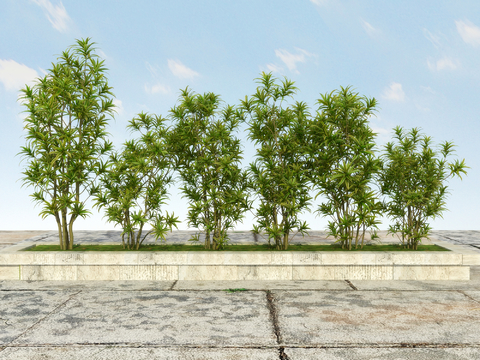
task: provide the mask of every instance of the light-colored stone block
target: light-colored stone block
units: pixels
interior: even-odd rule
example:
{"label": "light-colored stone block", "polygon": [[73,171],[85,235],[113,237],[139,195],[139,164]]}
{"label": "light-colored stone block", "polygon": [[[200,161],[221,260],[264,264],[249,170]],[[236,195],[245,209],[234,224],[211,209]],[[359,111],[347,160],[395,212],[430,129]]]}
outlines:
{"label": "light-colored stone block", "polygon": [[293,269],[293,280],[391,280],[393,277],[393,266],[360,265],[325,265],[323,266],[295,266]]}
{"label": "light-colored stone block", "polygon": [[292,266],[280,266],[273,266],[247,265],[245,266],[238,266],[237,268],[238,278],[235,280],[292,280]]}
{"label": "light-colored stone block", "polygon": [[152,252],[138,252],[137,257],[137,264],[142,265],[153,265],[155,264],[155,260],[154,253]]}
{"label": "light-colored stone block", "polygon": [[76,252],[60,252],[55,254],[54,264],[63,265],[79,265],[84,263],[84,258],[83,254],[80,254]]}
{"label": "light-colored stone block", "polygon": [[378,265],[393,265],[393,256],[392,252],[377,252],[379,253],[375,253],[375,264]]}
{"label": "light-colored stone block", "polygon": [[292,280],[335,280],[335,266],[293,266],[292,271]]}
{"label": "light-colored stone block", "polygon": [[9,266],[0,266],[0,280],[19,280],[20,278],[20,266],[18,265],[15,266],[13,265]]}
{"label": "light-colored stone block", "polygon": [[393,280],[419,280],[423,281],[432,280],[470,280],[470,270],[468,266],[453,266],[449,265],[439,266],[441,265],[433,266],[416,265],[418,266],[395,266],[394,269]]}
{"label": "light-colored stone block", "polygon": [[72,280],[77,280],[77,265],[66,265],[62,266],[48,265],[21,265],[20,272],[20,280],[63,280],[67,281]]}
{"label": "light-colored stone block", "polygon": [[183,266],[179,265],[179,273],[178,280],[238,280],[237,266],[212,265],[208,266],[202,265],[193,265]]}
{"label": "light-colored stone block", "polygon": [[119,274],[120,280],[155,280],[155,265],[124,265],[119,267]]}
{"label": "light-colored stone block", "polygon": [[155,280],[159,281],[162,280],[178,280],[179,276],[179,266],[177,265],[156,265],[155,268]]}
{"label": "light-colored stone block", "polygon": [[336,276],[335,280],[345,279],[354,280],[391,280],[393,277],[393,266],[385,265],[350,265],[346,266],[336,266]]}
{"label": "light-colored stone block", "polygon": [[463,254],[463,265],[480,265],[480,254],[478,253],[472,253],[468,254]]}
{"label": "light-colored stone block", "polygon": [[357,252],[330,252],[322,257],[322,264],[325,265],[375,265],[376,258],[376,254],[373,252],[367,252],[363,253]]}
{"label": "light-colored stone block", "polygon": [[42,265],[43,264],[47,265],[51,265],[55,264],[55,261],[56,255],[60,254],[57,252],[34,252],[33,259],[33,263],[36,264]]}
{"label": "light-colored stone block", "polygon": [[85,265],[83,266],[78,266],[77,271],[77,280],[120,280],[120,265]]}
{"label": "light-colored stone block", "polygon": [[272,264],[272,256],[270,251],[262,252],[251,252],[245,251],[247,252],[225,252],[224,257],[224,264],[227,265],[268,265]]}
{"label": "light-colored stone block", "polygon": [[322,263],[322,257],[323,257],[322,253],[318,252],[293,252],[292,255],[292,265],[302,265],[306,264],[311,265],[321,265]]}
{"label": "light-colored stone block", "polygon": [[156,265],[177,265],[186,264],[187,262],[187,253],[185,252],[156,252],[154,253],[153,254],[153,259]]}
{"label": "light-colored stone block", "polygon": [[116,265],[124,263],[124,252],[81,252],[84,259],[84,264],[111,265]]}
{"label": "light-colored stone block", "polygon": [[394,253],[393,258],[394,264],[399,265],[462,265],[462,254],[448,253],[428,253],[404,252],[402,253]]}
{"label": "light-colored stone block", "polygon": [[9,253],[5,252],[7,253],[0,253],[0,265],[3,264],[7,265],[9,264],[13,265],[13,264],[17,265],[24,264],[32,264],[34,261],[34,254],[32,253],[23,253],[15,252]]}
{"label": "light-colored stone block", "polygon": [[187,252],[187,260],[186,264],[199,265],[219,265],[225,263],[225,252],[202,252]]}
{"label": "light-colored stone block", "polygon": [[293,260],[293,252],[272,252],[274,251],[270,252],[271,256],[271,264],[274,265],[290,265],[291,267]]}

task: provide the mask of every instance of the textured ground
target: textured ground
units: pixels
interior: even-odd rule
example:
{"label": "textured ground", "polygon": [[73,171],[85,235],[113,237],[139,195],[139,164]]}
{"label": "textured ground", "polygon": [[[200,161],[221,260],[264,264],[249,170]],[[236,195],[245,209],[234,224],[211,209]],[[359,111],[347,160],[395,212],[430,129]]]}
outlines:
{"label": "textured ground", "polygon": [[[435,281],[334,281],[206,282],[186,281],[170,282],[114,281],[68,282],[0,281],[0,359],[244,359],[384,359],[389,360],[412,359],[480,359],[480,267],[473,267],[470,281],[457,282]],[[434,232],[439,239],[476,246],[480,245],[480,231]],[[119,234],[106,232],[98,233],[89,232],[82,235],[84,241],[98,239],[107,242]],[[237,242],[251,241],[252,235],[238,234]],[[48,238],[40,233],[34,235],[42,242]],[[21,242],[22,236],[17,233],[15,239]],[[22,238],[30,237],[31,233],[25,233]]]}

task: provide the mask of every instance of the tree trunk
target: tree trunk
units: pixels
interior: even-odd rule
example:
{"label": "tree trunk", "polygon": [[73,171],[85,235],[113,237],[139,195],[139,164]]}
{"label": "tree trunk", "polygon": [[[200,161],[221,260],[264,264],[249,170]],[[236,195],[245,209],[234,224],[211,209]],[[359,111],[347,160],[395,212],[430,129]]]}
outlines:
{"label": "tree trunk", "polygon": [[69,238],[67,222],[67,218],[66,209],[63,209],[62,212],[62,228],[64,244],[64,248],[61,250],[67,250],[69,247]]}

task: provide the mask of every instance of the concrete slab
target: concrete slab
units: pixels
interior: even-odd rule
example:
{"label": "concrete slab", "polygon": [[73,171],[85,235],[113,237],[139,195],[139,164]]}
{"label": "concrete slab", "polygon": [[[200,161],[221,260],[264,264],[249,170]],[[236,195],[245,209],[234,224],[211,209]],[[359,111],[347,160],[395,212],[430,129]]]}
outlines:
{"label": "concrete slab", "polygon": [[318,349],[286,348],[285,353],[290,360],[304,360],[311,359],[334,360],[405,360],[409,359],[414,360],[470,360],[480,358],[480,348],[457,348],[435,349],[436,348],[418,349],[378,348],[349,348],[340,349]]}
{"label": "concrete slab", "polygon": [[351,282],[358,290],[371,291],[422,291],[463,290],[480,290],[480,280],[471,281],[440,281],[442,280],[434,281],[397,281],[399,280],[390,281],[355,280],[351,280]]}
{"label": "concrete slab", "polygon": [[434,292],[420,291],[415,292],[387,291],[364,292],[358,291],[348,292],[276,291],[275,295],[280,329],[284,344],[299,345],[371,344],[420,344],[424,343],[435,344],[471,344],[480,345],[480,333],[477,328],[480,321],[480,311],[474,311],[480,305],[458,292],[438,291]]}
{"label": "concrete slab", "polygon": [[35,347],[21,348],[9,347],[0,352],[0,359],[3,360],[75,360],[79,359],[100,360],[150,360],[154,359],[159,360],[170,360],[175,359],[190,360],[242,360],[246,359],[257,360],[278,360],[280,352],[276,349],[259,349],[217,348],[148,348],[114,347],[98,346],[94,347],[84,346],[79,347]]}
{"label": "concrete slab", "polygon": [[[203,292],[120,292],[90,291],[80,293],[69,300],[61,310],[52,314],[9,345],[25,345],[48,344],[52,345],[81,344],[141,345],[254,346],[276,345],[276,338],[269,320],[269,311],[266,305],[267,301],[265,293],[259,292],[232,293],[207,291]],[[47,299],[43,300],[44,292],[35,292],[39,305],[48,304]],[[15,315],[21,318],[23,313],[19,312]]]}
{"label": "concrete slab", "polygon": [[61,306],[66,301],[72,297],[76,292],[72,291],[67,291],[55,292],[51,291],[43,292],[28,291],[16,292],[2,292],[0,294],[0,346],[4,345],[14,340],[20,336],[31,327],[39,322]]}
{"label": "concrete slab", "polygon": [[478,306],[474,309],[477,311],[479,311],[480,309],[480,291],[464,291],[463,293],[470,297],[473,301],[477,302]]}
{"label": "concrete slab", "polygon": [[8,245],[17,243],[29,239],[34,238],[36,239],[42,235],[51,233],[50,231],[40,230],[15,231],[10,231],[2,230],[0,233],[0,245]]}
{"label": "concrete slab", "polygon": [[28,290],[37,291],[55,291],[68,290],[75,291],[84,290],[89,291],[93,290],[108,291],[164,291],[170,289],[173,285],[175,281],[41,281],[5,280],[0,282],[0,291],[24,291]]}
{"label": "concrete slab", "polygon": [[173,288],[175,290],[214,290],[237,289],[258,290],[273,290],[277,289],[290,290],[342,290],[354,290],[344,281],[292,281],[287,281],[178,281]]}

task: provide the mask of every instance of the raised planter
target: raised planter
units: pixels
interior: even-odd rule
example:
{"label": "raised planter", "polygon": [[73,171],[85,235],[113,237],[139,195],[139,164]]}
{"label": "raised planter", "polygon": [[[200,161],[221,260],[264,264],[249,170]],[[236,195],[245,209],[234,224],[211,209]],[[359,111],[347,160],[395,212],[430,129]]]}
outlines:
{"label": "raised planter", "polygon": [[436,244],[449,248],[450,252],[277,252],[130,252],[22,252],[26,244],[9,247],[0,252],[0,280],[348,280],[470,280],[470,265],[480,265],[480,254],[465,247],[435,240]]}

